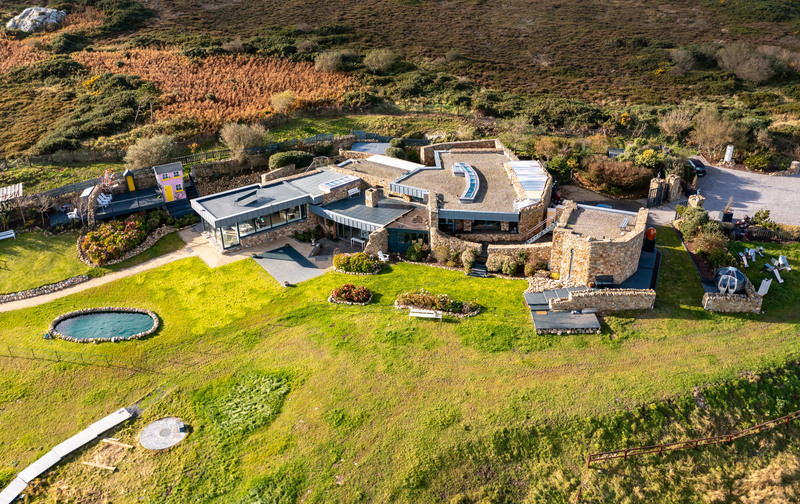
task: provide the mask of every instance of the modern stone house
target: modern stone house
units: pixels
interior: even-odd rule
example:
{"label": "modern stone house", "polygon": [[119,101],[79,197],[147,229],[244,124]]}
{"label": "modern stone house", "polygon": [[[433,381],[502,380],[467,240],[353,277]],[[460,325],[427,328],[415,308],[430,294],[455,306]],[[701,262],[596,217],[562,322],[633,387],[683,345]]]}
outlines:
{"label": "modern stone house", "polygon": [[598,276],[612,276],[615,285],[621,283],[637,272],[642,251],[648,213],[644,207],[637,212],[629,212],[567,202],[553,234],[550,262],[550,271],[559,273],[561,279],[569,279],[585,285],[596,282]]}

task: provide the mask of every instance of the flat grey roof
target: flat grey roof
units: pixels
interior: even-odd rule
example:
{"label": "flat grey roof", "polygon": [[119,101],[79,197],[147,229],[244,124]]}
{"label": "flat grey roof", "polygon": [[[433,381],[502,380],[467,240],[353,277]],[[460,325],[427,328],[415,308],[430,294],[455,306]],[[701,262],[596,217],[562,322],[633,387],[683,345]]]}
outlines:
{"label": "flat grey roof", "polygon": [[342,166],[342,168],[358,173],[362,173],[382,179],[389,182],[393,181],[409,173],[409,171],[396,167],[364,159],[359,159]]}
{"label": "flat grey roof", "polygon": [[[579,205],[570,215],[567,223],[568,229],[583,236],[590,236],[596,239],[610,239],[619,238],[625,232],[630,231],[635,227],[638,213],[585,205]],[[626,225],[622,229],[622,224]]]}
{"label": "flat grey roof", "polygon": [[174,162],[166,164],[154,166],[153,169],[156,174],[171,173],[177,171],[182,171],[184,166],[179,162]]}
{"label": "flat grey roof", "polygon": [[600,332],[601,326],[595,314],[575,314],[565,311],[557,311],[539,312],[532,310],[531,312],[534,325],[536,330],[548,333],[554,333],[559,331],[572,330],[576,330]]}
{"label": "flat grey roof", "polygon": [[308,203],[321,203],[321,197],[325,192],[318,186],[343,177],[341,173],[324,170],[307,176],[287,181],[274,183],[263,186],[255,184],[191,200],[192,207],[205,219],[217,228],[232,225],[238,222],[288,208]]}
{"label": "flat grey roof", "polygon": [[[441,152],[442,170],[419,170],[403,180],[403,184],[436,192],[442,195],[444,200],[441,208],[447,210],[463,210],[485,212],[511,213],[518,214],[515,208],[516,193],[504,166],[510,159],[504,154],[495,152],[476,152]],[[453,163],[462,162],[473,167],[478,175],[480,188],[474,200],[470,202],[459,201],[464,191],[464,178],[453,176],[452,171]]]}
{"label": "flat grey roof", "polygon": [[311,212],[339,223],[367,231],[374,231],[389,224],[399,218],[415,209],[422,207],[394,199],[386,198],[380,198],[377,207],[370,207],[365,204],[365,197],[362,193],[358,198],[340,200],[323,206],[310,205]]}

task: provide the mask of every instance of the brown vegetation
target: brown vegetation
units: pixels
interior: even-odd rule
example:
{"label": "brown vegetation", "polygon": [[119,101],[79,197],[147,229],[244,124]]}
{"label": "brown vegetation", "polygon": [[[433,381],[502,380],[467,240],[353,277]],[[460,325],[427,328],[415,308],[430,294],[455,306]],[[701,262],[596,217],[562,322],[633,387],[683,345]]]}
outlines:
{"label": "brown vegetation", "polygon": [[46,59],[48,55],[44,52],[37,49],[35,45],[30,43],[5,38],[0,35],[0,65],[0,75],[17,66],[31,64]]}
{"label": "brown vegetation", "polygon": [[616,188],[627,189],[636,188],[645,185],[653,175],[653,170],[639,166],[635,166],[633,161],[618,162],[603,155],[589,157],[586,166],[585,174],[591,183],[606,185],[606,189]]}
{"label": "brown vegetation", "polygon": [[[118,52],[87,52],[75,54],[75,59],[96,71],[134,74],[154,83],[162,93],[163,104],[159,118],[191,117],[208,126],[219,126],[229,121],[250,121],[262,118],[273,110],[269,100],[275,93],[290,90],[296,98],[295,109],[335,103],[348,91],[356,87],[351,78],[343,75],[315,71],[311,64],[241,56],[213,56],[197,61],[181,55],[176,49],[134,49],[126,59]],[[120,69],[115,63],[121,60],[125,63]]]}

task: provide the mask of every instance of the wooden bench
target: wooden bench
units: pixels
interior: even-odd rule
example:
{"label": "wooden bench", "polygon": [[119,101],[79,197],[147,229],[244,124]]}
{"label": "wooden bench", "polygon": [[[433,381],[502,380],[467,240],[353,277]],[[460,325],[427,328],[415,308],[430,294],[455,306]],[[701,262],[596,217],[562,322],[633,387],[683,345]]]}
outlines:
{"label": "wooden bench", "polygon": [[409,317],[428,318],[442,320],[442,313],[441,311],[421,309],[411,308],[409,311]]}
{"label": "wooden bench", "polygon": [[12,238],[16,239],[15,231],[14,230],[10,230],[8,231],[0,232],[0,240],[6,239],[8,238]]}
{"label": "wooden bench", "polygon": [[361,192],[359,188],[353,188],[348,190],[348,197],[351,198],[352,198],[356,196]]}

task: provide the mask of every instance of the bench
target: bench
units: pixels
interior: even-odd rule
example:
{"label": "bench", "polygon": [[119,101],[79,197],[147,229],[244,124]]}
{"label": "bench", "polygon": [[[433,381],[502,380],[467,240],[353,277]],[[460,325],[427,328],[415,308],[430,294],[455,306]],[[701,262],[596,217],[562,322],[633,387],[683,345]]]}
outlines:
{"label": "bench", "polygon": [[352,239],[351,237],[351,246],[355,246],[355,244],[357,244],[361,246],[363,248],[365,247],[366,243],[364,240],[357,238],[353,237]]}
{"label": "bench", "polygon": [[348,190],[348,197],[351,198],[352,198],[356,196],[361,192],[359,188],[353,188]]}
{"label": "bench", "polygon": [[8,238],[12,238],[16,239],[15,231],[14,230],[10,230],[8,231],[0,232],[0,240],[6,239]]}
{"label": "bench", "polygon": [[428,318],[442,320],[442,313],[441,311],[421,309],[411,308],[409,311],[409,317]]}

